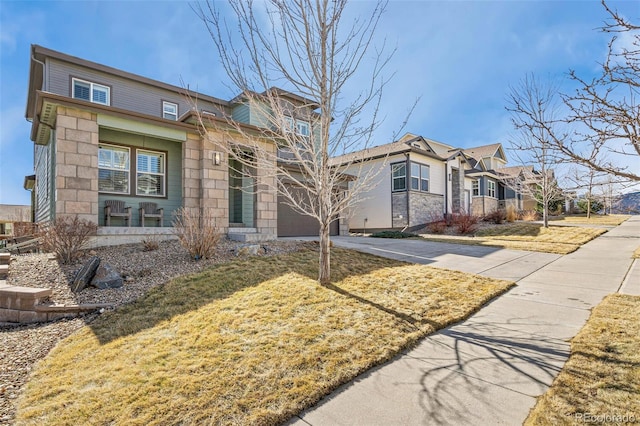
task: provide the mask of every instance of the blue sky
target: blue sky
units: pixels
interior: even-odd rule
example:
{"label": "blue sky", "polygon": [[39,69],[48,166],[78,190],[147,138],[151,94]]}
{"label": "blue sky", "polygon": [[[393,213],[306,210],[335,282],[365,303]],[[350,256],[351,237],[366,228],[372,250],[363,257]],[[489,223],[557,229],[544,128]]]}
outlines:
{"label": "blue sky", "polygon": [[[507,141],[512,129],[504,103],[510,85],[515,84],[527,73],[533,72],[543,77],[561,78],[571,68],[587,78],[597,71],[597,63],[605,58],[608,37],[596,30],[607,17],[599,1],[412,1],[392,0],[378,27],[376,43],[384,41],[398,49],[386,71],[396,73],[386,88],[381,113],[387,118],[377,133],[375,144],[386,143],[404,118],[407,109],[416,97],[422,97],[405,130],[455,146],[463,147]],[[29,139],[30,124],[24,118],[31,43],[179,86],[182,80],[193,89],[227,100],[235,95],[218,63],[214,47],[204,26],[197,18],[186,1],[14,1],[0,0],[0,204],[29,204],[29,192],[22,188],[24,175],[33,174],[33,144]],[[624,15],[635,20],[640,17],[640,1],[609,1]],[[351,14],[371,7],[365,0],[352,4]],[[355,92],[362,80],[355,79],[349,90]]]}

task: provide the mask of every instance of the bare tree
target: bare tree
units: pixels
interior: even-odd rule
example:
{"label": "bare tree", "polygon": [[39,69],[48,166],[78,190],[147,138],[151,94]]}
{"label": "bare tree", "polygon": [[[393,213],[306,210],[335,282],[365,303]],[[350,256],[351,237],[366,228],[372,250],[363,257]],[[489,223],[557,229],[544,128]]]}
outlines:
{"label": "bare tree", "polygon": [[634,181],[640,181],[640,174],[637,169],[633,170],[616,164],[613,160],[620,156],[630,156],[637,159],[640,155],[640,105],[638,101],[640,94],[640,26],[633,24],[611,8],[602,0],[603,5],[610,18],[600,30],[612,34],[606,59],[601,65],[602,71],[598,77],[590,80],[582,78],[572,69],[569,74],[570,78],[580,86],[574,93],[563,95],[563,99],[570,112],[566,120],[574,125],[574,132],[570,140],[564,138],[552,139],[555,148],[572,161],[583,165],[598,172],[608,173]]}
{"label": "bare tree", "polygon": [[562,191],[559,187],[553,169],[562,162],[555,147],[554,141],[558,141],[563,130],[559,129],[558,110],[558,104],[556,100],[557,89],[555,85],[541,82],[532,75],[527,75],[517,85],[510,88],[507,110],[511,112],[511,119],[516,132],[510,139],[511,150],[522,165],[532,163],[534,168],[523,167],[521,175],[516,178],[505,178],[505,183],[518,191],[535,197],[542,205],[544,227],[548,227],[549,206],[562,195]]}
{"label": "bare tree", "polygon": [[[347,0],[272,0],[256,2],[252,0],[228,0],[235,22],[227,23],[220,9],[224,7],[212,0],[193,8],[207,27],[219,54],[222,66],[240,94],[234,102],[251,110],[253,127],[226,116],[224,125],[199,113],[199,120],[204,136],[227,152],[241,167],[237,167],[240,174],[250,170],[272,173],[277,178],[264,181],[266,185],[272,185],[293,209],[316,219],[319,225],[320,247],[318,281],[328,285],[330,278],[330,226],[333,221],[346,216],[360,194],[372,185],[376,172],[363,170],[355,181],[343,172],[351,164],[333,165],[331,157],[367,147],[374,132],[380,123],[378,112],[383,87],[387,81],[380,73],[391,57],[379,51],[371,52],[375,63],[361,66],[367,57],[376,27],[386,5],[377,2],[368,15],[344,22]],[[355,78],[365,83],[364,90],[355,96],[345,94],[347,83]],[[212,127],[224,128],[224,136],[218,137],[205,130]],[[358,163],[359,159],[354,157],[351,163]]]}
{"label": "bare tree", "polygon": [[586,205],[586,212],[587,218],[591,218],[592,203],[596,198],[595,189],[599,186],[602,179],[609,174],[579,165],[574,165],[569,172],[566,177],[567,182],[571,185],[567,190],[585,191]]}

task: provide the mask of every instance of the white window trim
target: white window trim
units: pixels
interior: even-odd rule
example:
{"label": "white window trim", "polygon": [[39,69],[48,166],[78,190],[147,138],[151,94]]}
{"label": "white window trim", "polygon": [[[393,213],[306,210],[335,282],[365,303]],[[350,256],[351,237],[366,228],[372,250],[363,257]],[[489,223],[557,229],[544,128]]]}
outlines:
{"label": "white window trim", "polygon": [[[162,101],[162,114],[163,118],[174,121],[177,121],[179,113],[178,104],[173,102],[166,101]],[[175,113],[168,112],[165,107],[174,107],[175,109]],[[166,116],[168,115],[175,118],[170,118]]]}
{"label": "white window trim", "polygon": [[126,192],[112,191],[99,190],[99,193],[112,194],[125,195],[129,195],[131,192],[131,183],[132,179],[131,174],[131,150],[129,147],[125,147],[114,145],[104,144],[100,143],[99,147],[111,148],[117,150],[125,150],[127,151],[129,167],[126,170],[107,167],[102,167],[98,163],[98,169],[109,170],[121,171],[125,171],[128,175],[127,184],[127,188]]}
{"label": "white window trim", "polygon": [[[398,192],[407,191],[407,170],[406,163],[402,162],[401,163],[397,163],[391,164],[391,173],[392,183],[391,188],[392,192]],[[404,176],[394,176],[394,167],[397,166],[404,166],[404,172],[405,170]],[[405,184],[403,189],[394,189],[394,181],[397,179],[404,179]]]}
{"label": "white window trim", "polygon": [[[295,130],[296,134],[307,137],[310,136],[310,123],[306,121],[300,120],[296,120],[296,125]],[[300,130],[301,126],[306,128],[306,134],[302,133]]]}
{"label": "white window trim", "polygon": [[[491,197],[492,198],[496,198],[496,185],[495,181],[489,180],[487,182],[487,196]],[[493,192],[493,195],[491,195],[491,192]]]}
{"label": "white window trim", "polygon": [[[415,191],[426,193],[430,193],[430,166],[426,164],[411,161],[410,164],[410,190]],[[418,181],[418,188],[416,189],[413,188],[413,179],[417,179]],[[423,180],[427,182],[427,190],[422,190],[422,184]],[[418,174],[416,175],[413,174],[413,167],[414,165],[418,167]],[[423,168],[427,168],[427,173],[424,177],[422,174]]]}
{"label": "white window trim", "polygon": [[[162,198],[166,197],[167,190],[166,169],[167,160],[167,156],[165,152],[155,151],[150,150],[138,149],[136,152],[136,162],[135,166],[136,176],[136,182],[135,187],[136,191],[136,196]],[[140,173],[147,174],[157,176],[161,176],[163,181],[162,190],[163,188],[163,194],[146,194],[138,192],[138,174]],[[162,173],[157,173],[144,171],[140,171],[138,167],[138,154],[146,154],[159,155],[163,157]]]}
{"label": "white window trim", "polygon": [[[110,87],[102,84],[96,83],[89,81],[76,78],[72,78],[72,98],[77,99],[84,100],[86,99],[76,98],[75,90],[76,82],[87,84],[89,85],[89,93],[90,97],[89,102],[95,103],[103,105],[110,106]],[[94,87],[104,88],[106,92],[106,103],[99,102],[94,99]]]}

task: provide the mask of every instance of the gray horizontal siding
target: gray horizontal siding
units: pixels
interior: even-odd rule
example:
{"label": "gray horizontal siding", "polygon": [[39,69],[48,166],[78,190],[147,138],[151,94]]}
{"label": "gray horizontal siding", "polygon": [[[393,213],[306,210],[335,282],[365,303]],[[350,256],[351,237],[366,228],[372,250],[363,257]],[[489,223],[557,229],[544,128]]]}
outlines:
{"label": "gray horizontal siding", "polygon": [[[130,134],[108,129],[100,129],[99,139],[103,143],[110,143],[167,152],[167,165],[166,198],[149,197],[101,193],[99,195],[99,225],[104,226],[104,200],[125,200],[125,205],[132,207],[132,226],[139,226],[139,202],[154,202],[164,209],[164,227],[171,226],[172,213],[182,206],[182,148],[181,143],[146,136]],[[123,221],[113,218],[112,225],[123,225]],[[132,189],[134,187],[134,175],[130,176]],[[147,221],[147,226],[156,226],[152,221]]]}
{"label": "gray horizontal siding", "polygon": [[[46,222],[52,220],[53,184],[53,175],[52,171],[54,160],[53,151],[54,142],[44,145],[35,145],[34,158],[34,162],[36,178],[35,195],[35,222]],[[54,131],[50,134],[54,135]]]}
{"label": "gray horizontal siding", "polygon": [[[111,87],[110,105],[114,107],[159,117],[162,117],[162,100],[178,104],[178,117],[191,109],[191,106],[184,95],[168,90],[94,70],[73,64],[49,58],[48,63],[48,73],[46,87],[48,92],[71,97],[71,78],[78,78]],[[210,111],[220,115],[220,110],[212,103],[198,100],[198,109]]]}

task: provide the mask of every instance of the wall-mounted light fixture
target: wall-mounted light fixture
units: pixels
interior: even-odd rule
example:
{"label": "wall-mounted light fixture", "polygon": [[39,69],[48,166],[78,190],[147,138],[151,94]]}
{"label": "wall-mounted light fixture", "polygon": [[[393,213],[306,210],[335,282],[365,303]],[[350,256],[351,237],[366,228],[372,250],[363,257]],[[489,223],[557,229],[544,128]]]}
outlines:
{"label": "wall-mounted light fixture", "polygon": [[212,155],[213,164],[216,165],[216,166],[221,164],[221,157],[222,157],[220,152],[213,152]]}
{"label": "wall-mounted light fixture", "polygon": [[448,180],[451,181],[452,179],[452,175],[450,172],[448,175]]}

